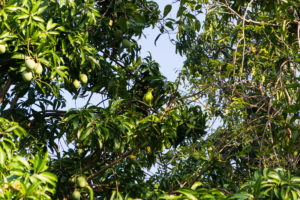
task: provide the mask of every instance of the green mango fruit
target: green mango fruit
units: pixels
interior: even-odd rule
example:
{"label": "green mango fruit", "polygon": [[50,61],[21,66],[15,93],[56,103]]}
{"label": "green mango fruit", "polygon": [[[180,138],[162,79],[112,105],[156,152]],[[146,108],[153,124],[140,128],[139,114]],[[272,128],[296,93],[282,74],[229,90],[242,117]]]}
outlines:
{"label": "green mango fruit", "polygon": [[34,68],[34,72],[39,75],[43,72],[43,68],[41,64],[40,63],[36,64],[36,66]]}
{"label": "green mango fruit", "polygon": [[83,149],[78,149],[78,154],[81,155],[85,152],[84,151]]}
{"label": "green mango fruit", "polygon": [[77,89],[80,87],[80,83],[76,78],[73,82],[74,87]]}
{"label": "green mango fruit", "polygon": [[118,30],[117,30],[115,31],[114,32],[114,36],[119,39],[120,38],[121,38],[123,34],[122,31]]}
{"label": "green mango fruit", "polygon": [[84,187],[88,186],[88,184],[86,178],[82,176],[80,176],[77,178],[77,182],[80,187]]}
{"label": "green mango fruit", "polygon": [[0,54],[4,54],[6,51],[6,46],[2,44],[0,44]]}
{"label": "green mango fruit", "polygon": [[23,71],[22,74],[23,79],[26,81],[31,81],[33,77],[33,76],[32,72],[27,71]]}
{"label": "green mango fruit", "polygon": [[125,48],[129,48],[131,45],[130,41],[126,39],[123,39],[122,42],[122,46]]}
{"label": "green mango fruit", "polygon": [[75,190],[72,194],[72,198],[75,200],[79,200],[81,196],[80,192]]}
{"label": "green mango fruit", "polygon": [[88,78],[86,74],[80,74],[80,81],[84,84],[86,84],[88,82]]}
{"label": "green mango fruit", "polygon": [[28,56],[25,60],[25,66],[30,70],[34,70],[34,69],[36,65],[35,61],[29,57]]}

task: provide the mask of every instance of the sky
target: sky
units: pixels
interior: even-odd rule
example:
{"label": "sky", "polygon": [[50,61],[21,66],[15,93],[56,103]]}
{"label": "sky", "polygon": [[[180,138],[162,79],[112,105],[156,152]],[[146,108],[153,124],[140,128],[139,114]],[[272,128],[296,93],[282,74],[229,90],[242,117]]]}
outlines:
{"label": "sky", "polygon": [[[154,41],[157,36],[160,32],[157,28],[153,29],[149,28],[144,31],[146,38],[140,38],[139,43],[142,47],[142,53],[141,51],[142,57],[147,56],[149,50],[150,51],[153,59],[160,64],[162,74],[167,77],[168,81],[174,81],[176,78],[176,70],[181,69],[184,61],[184,58],[179,55],[175,53],[175,46],[171,43],[167,34],[161,35],[158,40],[156,45],[154,45]],[[156,0],[159,6],[161,11],[163,12],[165,6],[172,2],[169,0]],[[178,4],[174,4],[172,9],[170,13],[167,17],[171,18],[176,17],[176,13]],[[175,38],[175,35],[170,36]]]}

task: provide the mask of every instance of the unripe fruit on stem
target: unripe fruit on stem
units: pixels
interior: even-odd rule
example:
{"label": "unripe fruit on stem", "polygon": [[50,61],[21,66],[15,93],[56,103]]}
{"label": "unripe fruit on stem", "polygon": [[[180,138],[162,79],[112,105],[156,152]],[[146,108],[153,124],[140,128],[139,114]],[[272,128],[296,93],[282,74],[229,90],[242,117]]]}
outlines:
{"label": "unripe fruit on stem", "polygon": [[76,78],[73,82],[74,87],[77,89],[80,87],[80,83]]}
{"label": "unripe fruit on stem", "polygon": [[41,64],[40,63],[36,64],[36,65],[34,69],[34,72],[39,75],[43,72],[43,68]]}
{"label": "unripe fruit on stem", "polygon": [[78,154],[80,155],[85,151],[83,149],[78,149]]}
{"label": "unripe fruit on stem", "polygon": [[80,74],[80,81],[84,84],[86,84],[88,80],[88,78],[86,74]]}
{"label": "unripe fruit on stem", "polygon": [[114,32],[114,36],[119,39],[120,38],[121,38],[123,34],[122,31],[118,30],[117,30]]}
{"label": "unripe fruit on stem", "polygon": [[68,180],[71,181],[73,183],[75,183],[76,179],[75,177],[72,177]]}
{"label": "unripe fruit on stem", "polygon": [[2,44],[0,44],[0,54],[4,54],[6,51],[6,46]]}
{"label": "unripe fruit on stem", "polygon": [[25,65],[28,69],[33,70],[35,68],[36,64],[34,60],[28,57],[25,59]]}
{"label": "unripe fruit on stem", "polygon": [[78,191],[74,191],[72,194],[72,198],[75,200],[79,200],[81,196],[80,192]]}
{"label": "unripe fruit on stem", "polygon": [[88,186],[88,184],[86,178],[82,176],[80,176],[77,178],[77,182],[80,187],[84,187]]}
{"label": "unripe fruit on stem", "polygon": [[129,48],[131,44],[129,40],[125,39],[123,39],[122,42],[122,46],[125,48]]}
{"label": "unripe fruit on stem", "polygon": [[33,76],[32,73],[33,72],[23,71],[22,74],[23,79],[26,81],[31,81]]}

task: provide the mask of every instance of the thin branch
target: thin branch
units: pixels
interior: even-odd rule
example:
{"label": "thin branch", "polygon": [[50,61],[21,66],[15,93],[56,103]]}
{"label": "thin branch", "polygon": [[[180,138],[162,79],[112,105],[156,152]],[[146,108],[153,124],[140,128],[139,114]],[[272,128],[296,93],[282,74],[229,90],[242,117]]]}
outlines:
{"label": "thin branch", "polygon": [[0,94],[0,104],[1,104],[5,97],[5,96],[11,85],[11,79],[9,75],[8,78],[3,89],[2,90]]}
{"label": "thin branch", "polygon": [[[87,164],[83,166],[82,170],[83,172],[89,170],[95,163],[96,162],[101,160],[99,159],[102,159],[101,164],[101,165],[105,163],[105,162],[109,159],[105,158],[105,154],[106,152],[104,147],[104,151],[101,152],[98,150],[96,152],[95,151],[91,157],[90,155],[89,162],[85,163]],[[98,153],[100,152],[100,156]]]}
{"label": "thin branch", "polygon": [[243,47],[242,62],[240,74],[240,79],[241,79],[243,71],[244,66],[245,54],[246,43],[245,32],[245,23],[246,19],[249,6],[252,4],[253,0],[251,0],[248,4],[245,11],[243,18],[242,30],[243,36],[243,38],[242,36],[244,44]]}
{"label": "thin branch", "polygon": [[38,112],[41,114],[45,117],[52,116],[64,116],[67,112],[68,111],[58,110],[47,110],[43,111]]}
{"label": "thin branch", "polygon": [[114,176],[116,188],[116,194],[117,194],[116,198],[118,198],[119,189],[118,184],[119,186],[117,179],[115,171],[113,168],[114,167],[111,168]]}
{"label": "thin branch", "polygon": [[104,167],[100,169],[100,170],[95,173],[90,175],[90,176],[87,177],[87,180],[90,180],[104,172],[108,169],[115,165],[116,164],[121,161],[134,151],[133,149],[130,150],[121,155],[119,158],[108,164]]}
{"label": "thin branch", "polygon": [[10,110],[13,110],[19,98],[19,96],[17,92],[14,98],[13,98],[10,104]]}
{"label": "thin branch", "polygon": [[[233,13],[231,14],[235,14],[234,15],[248,23],[252,23],[261,25],[276,26],[276,27],[280,26],[279,24],[275,24],[264,22],[255,21],[251,19],[246,19],[240,15],[234,10],[230,7],[227,1],[226,0],[227,4],[221,3],[220,5],[227,8],[228,9]],[[252,2],[254,0],[250,1]]]}
{"label": "thin branch", "polygon": [[92,91],[91,94],[89,97],[88,102],[87,100],[85,107],[84,105],[85,109],[88,105],[94,93]]}
{"label": "thin branch", "polygon": [[[99,106],[102,102],[104,104],[104,108],[105,106],[104,102],[110,99],[108,98],[104,99],[103,99],[95,106]],[[102,97],[103,97],[103,96],[102,95]]]}
{"label": "thin branch", "polygon": [[172,110],[172,105],[179,100],[182,100],[197,96],[198,95],[202,93],[205,89],[205,88],[203,89],[198,92],[191,95],[189,95],[185,96],[172,99],[171,100],[169,104],[165,110],[162,114],[159,119],[161,120],[165,115],[168,111]]}
{"label": "thin branch", "polygon": [[131,102],[137,102],[146,106],[152,110],[153,111],[154,111],[156,110],[151,107],[151,106],[144,102],[140,100],[131,100]]}
{"label": "thin branch", "polygon": [[300,48],[300,21],[298,21],[298,31],[297,32],[298,38],[299,50]]}
{"label": "thin branch", "polygon": [[128,76],[131,76],[136,77],[132,72],[127,69],[126,68],[123,63],[122,65],[117,59],[113,57],[109,54],[101,50],[99,50],[99,51],[108,57],[110,58],[108,59],[110,59],[118,65],[122,67],[126,72]]}

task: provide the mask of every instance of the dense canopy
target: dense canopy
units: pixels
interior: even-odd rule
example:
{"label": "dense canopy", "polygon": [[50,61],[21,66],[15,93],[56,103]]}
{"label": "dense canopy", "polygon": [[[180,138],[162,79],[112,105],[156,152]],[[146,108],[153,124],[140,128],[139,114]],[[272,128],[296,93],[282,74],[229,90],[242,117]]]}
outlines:
{"label": "dense canopy", "polygon": [[[153,0],[0,0],[0,199],[8,199],[193,199],[287,199],[296,200],[300,198],[300,154],[299,150],[300,134],[299,108],[300,28],[300,3],[293,0],[273,0],[269,1],[249,0],[181,0],[171,1],[162,9]],[[153,43],[160,43],[160,35],[168,35],[178,54],[186,58],[175,82],[170,81],[161,73],[159,64],[151,56],[141,57],[141,47],[138,43],[146,28],[157,27],[160,32]],[[66,109],[68,102],[65,93],[70,93],[75,100],[85,101],[85,105],[79,108]],[[96,102],[90,100],[94,96],[100,99]],[[170,17],[171,10],[176,16]]]}

